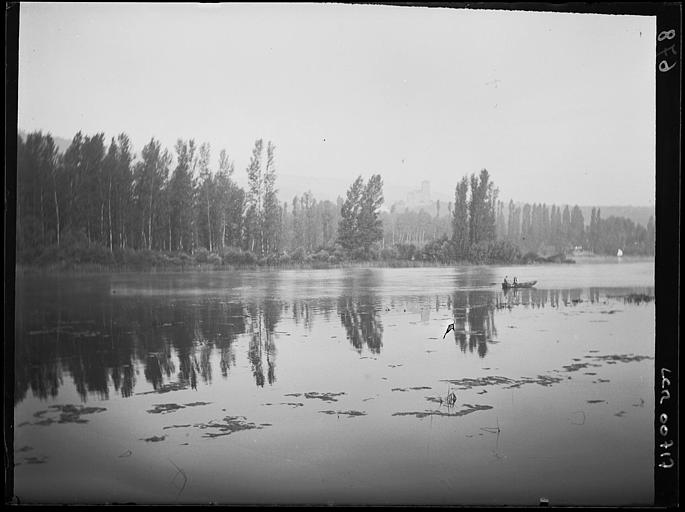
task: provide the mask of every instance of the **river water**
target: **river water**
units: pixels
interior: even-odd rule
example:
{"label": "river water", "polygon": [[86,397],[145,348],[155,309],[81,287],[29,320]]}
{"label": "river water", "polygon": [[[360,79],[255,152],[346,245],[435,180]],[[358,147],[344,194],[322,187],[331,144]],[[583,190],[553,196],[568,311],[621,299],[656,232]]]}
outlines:
{"label": "river water", "polygon": [[[654,321],[654,264],[653,260],[510,267],[480,266],[449,268],[294,270],[243,272],[130,273],[88,276],[23,276],[16,283],[14,470],[15,494],[22,503],[123,503],[536,505],[544,497],[553,505],[644,505],[653,503]],[[535,288],[504,293],[499,284],[504,276],[538,281]]]}

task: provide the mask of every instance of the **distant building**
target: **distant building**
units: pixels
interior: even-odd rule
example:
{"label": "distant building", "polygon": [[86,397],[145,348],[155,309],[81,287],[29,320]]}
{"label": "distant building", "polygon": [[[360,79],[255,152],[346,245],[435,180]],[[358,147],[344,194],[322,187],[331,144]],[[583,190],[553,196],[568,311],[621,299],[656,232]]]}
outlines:
{"label": "distant building", "polygon": [[426,205],[431,203],[430,184],[429,180],[422,181],[420,190],[411,191],[407,195],[407,206],[410,208]]}

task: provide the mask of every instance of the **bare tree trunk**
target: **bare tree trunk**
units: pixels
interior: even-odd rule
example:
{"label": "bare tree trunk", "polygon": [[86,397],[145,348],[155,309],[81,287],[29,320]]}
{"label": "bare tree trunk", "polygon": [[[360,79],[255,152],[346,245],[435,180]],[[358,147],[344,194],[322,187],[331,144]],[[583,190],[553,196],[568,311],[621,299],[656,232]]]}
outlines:
{"label": "bare tree trunk", "polygon": [[60,219],[58,199],[57,197],[56,182],[55,178],[53,173],[54,198],[56,217],[56,229],[57,241],[57,245],[59,248],[60,240]]}
{"label": "bare tree trunk", "polygon": [[226,215],[224,211],[222,218],[222,225],[223,223],[222,232],[222,237],[221,244],[222,250],[224,249],[225,245],[226,225]]}
{"label": "bare tree trunk", "polygon": [[113,249],[113,240],[112,225],[111,202],[111,175],[109,182],[108,201],[108,212],[109,234],[109,241],[110,251],[114,250]]}
{"label": "bare tree trunk", "polygon": [[43,188],[41,185],[40,194],[40,199],[41,221],[41,230],[42,242],[44,245],[45,241],[45,224],[44,211],[44,207],[43,202],[44,204],[43,192]]}
{"label": "bare tree trunk", "polygon": [[151,250],[152,248],[151,224],[152,222],[152,187],[151,187],[149,199],[149,206],[148,227],[148,249]]}
{"label": "bare tree trunk", "polygon": [[208,235],[209,251],[212,252],[212,241],[211,228],[210,211],[209,190],[207,190],[207,208],[208,230]]}

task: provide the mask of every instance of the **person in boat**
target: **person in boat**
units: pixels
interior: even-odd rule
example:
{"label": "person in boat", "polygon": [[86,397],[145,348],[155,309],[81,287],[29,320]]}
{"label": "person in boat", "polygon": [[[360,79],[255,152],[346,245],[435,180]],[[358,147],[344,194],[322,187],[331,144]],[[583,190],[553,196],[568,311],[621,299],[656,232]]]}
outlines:
{"label": "person in boat", "polygon": [[516,286],[517,284],[517,279],[516,275],[513,279],[513,285]]}
{"label": "person in boat", "polygon": [[503,283],[505,286],[509,286],[509,284],[507,280],[507,277],[509,276],[505,276]]}

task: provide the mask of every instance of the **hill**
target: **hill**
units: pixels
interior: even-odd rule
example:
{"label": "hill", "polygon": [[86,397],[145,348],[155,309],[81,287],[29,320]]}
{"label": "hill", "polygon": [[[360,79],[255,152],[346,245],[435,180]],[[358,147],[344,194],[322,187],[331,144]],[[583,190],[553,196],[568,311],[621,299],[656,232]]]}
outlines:
{"label": "hill", "polygon": [[[648,223],[650,216],[655,216],[655,208],[652,206],[599,206],[600,210],[601,218],[605,219],[612,216],[619,217],[624,217],[629,219],[636,223],[646,227]],[[580,206],[586,226],[589,224],[591,216],[592,206]]]}
{"label": "hill", "polygon": [[[72,142],[71,139],[67,139],[50,134],[54,141],[57,148],[58,152],[63,154]],[[26,130],[18,129],[18,135],[25,141],[27,134]]]}

